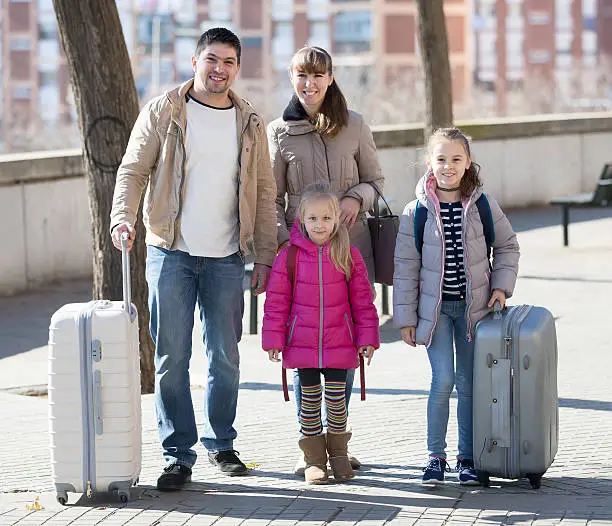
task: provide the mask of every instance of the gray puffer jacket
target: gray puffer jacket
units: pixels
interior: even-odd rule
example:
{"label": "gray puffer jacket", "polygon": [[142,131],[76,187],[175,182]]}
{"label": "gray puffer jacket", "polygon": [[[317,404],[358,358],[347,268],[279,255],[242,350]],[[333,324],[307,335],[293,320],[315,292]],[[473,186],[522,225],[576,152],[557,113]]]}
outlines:
{"label": "gray puffer jacket", "polygon": [[[396,243],[393,300],[395,325],[399,327],[416,326],[416,343],[429,346],[438,320],[442,298],[442,286],[444,267],[444,238],[439,201],[435,192],[436,185],[434,176],[429,172],[421,178],[416,188],[416,197],[428,210],[423,236],[422,256],[418,251],[415,242],[414,222],[416,199],[407,205],[400,220],[400,227]],[[482,223],[475,203],[482,193],[482,189],[476,189],[468,199],[463,201],[463,223],[462,238],[464,249],[464,267],[466,271],[466,314],[470,341],[474,325],[489,312],[488,303],[492,290],[497,289],[504,291],[507,298],[511,297],[516,283],[520,253],[516,236],[507,218],[496,201],[487,194],[493,219],[494,229],[492,272],[490,272]]]}

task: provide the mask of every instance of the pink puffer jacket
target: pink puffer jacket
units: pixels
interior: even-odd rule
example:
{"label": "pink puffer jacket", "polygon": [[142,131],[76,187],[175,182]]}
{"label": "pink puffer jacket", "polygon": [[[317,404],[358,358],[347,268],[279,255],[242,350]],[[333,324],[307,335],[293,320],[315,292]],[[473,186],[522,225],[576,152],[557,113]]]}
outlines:
{"label": "pink puffer jacket", "polygon": [[328,245],[318,246],[302,234],[296,221],[291,232],[291,243],[299,248],[297,253],[294,292],[287,271],[287,248],[281,251],[274,262],[266,292],[262,337],[263,350],[276,349],[282,350],[283,366],[287,368],[328,368],[351,369],[358,367],[358,347],[368,345],[379,347],[379,325],[371,287],[363,258],[355,247],[351,247],[353,266],[350,282],[346,281],[344,274],[335,267],[330,258]]}

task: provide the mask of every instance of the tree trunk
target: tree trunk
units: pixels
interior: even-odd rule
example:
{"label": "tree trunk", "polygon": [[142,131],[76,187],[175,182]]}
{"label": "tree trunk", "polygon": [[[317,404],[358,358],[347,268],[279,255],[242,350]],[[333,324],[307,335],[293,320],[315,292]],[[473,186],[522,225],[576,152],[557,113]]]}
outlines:
{"label": "tree trunk", "polygon": [[425,95],[426,101],[425,124],[425,144],[435,128],[451,126],[453,121],[452,102],[452,86],[447,34],[443,6],[443,0],[418,0],[419,30],[419,42],[425,76]]}
{"label": "tree trunk", "polygon": [[[113,247],[109,231],[111,206],[117,171],[126,148],[130,133],[139,111],[137,95],[128,54],[115,0],[53,0],[62,44],[69,66],[72,86],[79,118],[92,224],[93,250],[93,298],[119,300],[122,296],[121,261],[120,252]],[[144,271],[146,250],[144,242],[144,229],[139,211],[136,242],[131,252],[132,300],[138,309],[140,334],[141,392],[152,392],[154,386],[153,345],[148,331],[149,315],[147,300],[147,288]]]}

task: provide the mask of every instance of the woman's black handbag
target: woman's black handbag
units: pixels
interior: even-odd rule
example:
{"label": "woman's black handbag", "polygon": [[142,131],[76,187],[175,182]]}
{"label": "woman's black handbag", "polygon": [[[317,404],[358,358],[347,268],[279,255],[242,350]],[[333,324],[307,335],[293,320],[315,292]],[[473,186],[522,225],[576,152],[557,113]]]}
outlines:
{"label": "woman's black handbag", "polygon": [[386,209],[383,216],[381,214],[378,196],[375,201],[373,215],[367,219],[371,237],[375,269],[375,282],[391,286],[393,285],[394,263],[394,258],[396,239],[399,228],[399,216],[392,214],[391,210],[385,198],[378,188],[374,183],[369,183],[375,190],[378,195],[385,203]]}

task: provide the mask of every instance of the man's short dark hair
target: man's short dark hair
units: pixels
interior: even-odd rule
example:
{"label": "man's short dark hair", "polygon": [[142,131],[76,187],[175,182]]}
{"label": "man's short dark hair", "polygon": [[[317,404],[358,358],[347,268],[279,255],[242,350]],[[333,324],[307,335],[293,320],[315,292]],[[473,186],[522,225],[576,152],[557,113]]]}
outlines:
{"label": "man's short dark hair", "polygon": [[220,27],[216,27],[208,30],[202,34],[197,44],[194,57],[199,58],[200,53],[208,46],[214,43],[222,43],[230,46],[235,49],[237,57],[237,64],[240,65],[241,51],[241,44],[239,39],[233,32],[226,28]]}

